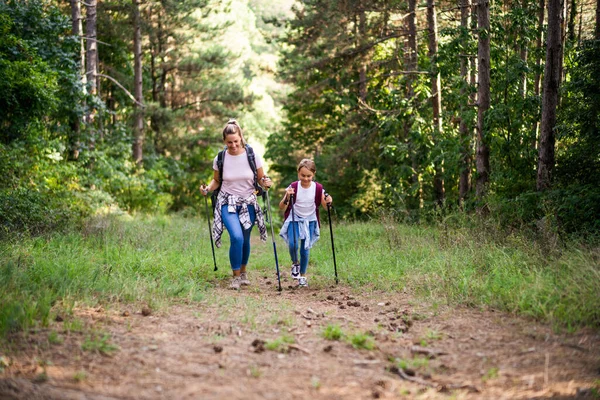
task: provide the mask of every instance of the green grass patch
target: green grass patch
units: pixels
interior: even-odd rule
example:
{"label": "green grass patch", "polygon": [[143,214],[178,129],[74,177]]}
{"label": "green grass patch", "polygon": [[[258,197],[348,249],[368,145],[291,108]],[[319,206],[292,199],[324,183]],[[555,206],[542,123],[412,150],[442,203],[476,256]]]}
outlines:
{"label": "green grass patch", "polygon": [[266,342],[264,347],[268,350],[274,351],[282,353],[286,353],[289,352],[289,345],[295,343],[294,337],[287,335],[283,335],[275,339]]}
{"label": "green grass patch", "polygon": [[81,345],[81,349],[85,351],[96,352],[100,353],[104,355],[110,355],[117,350],[118,350],[118,346],[110,343],[110,335],[105,333],[104,334],[96,333],[90,335],[86,337]]}
{"label": "green grass patch", "polygon": [[356,349],[372,350],[376,347],[374,338],[368,334],[362,333],[356,333],[348,336],[347,341]]}
{"label": "green grass patch", "polygon": [[341,340],[344,336],[344,334],[340,326],[336,324],[328,324],[324,329],[321,336],[327,340],[337,341]]}
{"label": "green grass patch", "polygon": [[[74,307],[93,307],[115,303],[144,303],[156,310],[174,301],[199,302],[223,302],[223,308],[241,310],[240,320],[251,326],[267,324],[290,324],[290,307],[287,303],[265,316],[262,301],[244,303],[238,298],[231,300],[215,299],[210,290],[214,285],[230,279],[228,255],[228,234],[223,235],[223,248],[216,250],[218,272],[213,272],[212,252],[205,219],[176,216],[131,216],[101,217],[89,221],[81,230],[44,236],[0,240],[0,335],[51,325],[56,314],[65,316],[64,329],[71,331],[85,330],[72,317]],[[340,283],[365,291],[374,290],[392,291],[405,290],[435,304],[461,305],[492,308],[551,322],[570,331],[580,326],[600,327],[600,249],[576,244],[557,244],[538,242],[519,232],[501,236],[494,229],[465,224],[434,226],[396,224],[390,218],[367,222],[341,223],[334,225],[337,266]],[[325,288],[335,283],[334,269],[329,229],[323,225],[321,240],[313,247],[308,271],[312,288]],[[273,274],[275,267],[271,243],[253,245],[249,266],[251,280]],[[288,265],[284,243],[277,237],[280,266]],[[252,235],[259,237],[256,228]]]}

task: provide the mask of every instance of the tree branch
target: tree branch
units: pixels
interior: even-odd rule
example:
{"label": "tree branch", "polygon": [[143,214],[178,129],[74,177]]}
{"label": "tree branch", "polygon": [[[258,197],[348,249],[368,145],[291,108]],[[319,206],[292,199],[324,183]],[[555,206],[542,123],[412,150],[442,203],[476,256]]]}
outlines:
{"label": "tree branch", "polygon": [[81,35],[78,36],[83,39],[88,40],[94,41],[101,44],[109,46],[113,46],[111,44],[101,41],[97,39],[88,37]]}
{"label": "tree branch", "polygon": [[125,91],[127,95],[131,98],[132,101],[144,108],[147,107],[142,103],[138,102],[132,94],[121,84],[115,79],[110,76],[98,73],[95,75],[98,76],[109,79],[124,91]]}

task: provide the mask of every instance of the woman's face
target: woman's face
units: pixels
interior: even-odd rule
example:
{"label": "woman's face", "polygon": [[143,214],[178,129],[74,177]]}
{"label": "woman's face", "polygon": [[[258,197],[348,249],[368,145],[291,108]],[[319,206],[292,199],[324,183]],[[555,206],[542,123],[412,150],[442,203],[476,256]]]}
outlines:
{"label": "woman's face", "polygon": [[224,142],[227,148],[229,154],[233,155],[237,155],[241,153],[243,151],[243,147],[241,138],[238,132],[234,134],[230,134],[226,135]]}
{"label": "woman's face", "polygon": [[298,179],[300,180],[302,187],[306,188],[310,186],[312,181],[314,177],[314,173],[305,167],[301,167],[299,171],[298,172]]}

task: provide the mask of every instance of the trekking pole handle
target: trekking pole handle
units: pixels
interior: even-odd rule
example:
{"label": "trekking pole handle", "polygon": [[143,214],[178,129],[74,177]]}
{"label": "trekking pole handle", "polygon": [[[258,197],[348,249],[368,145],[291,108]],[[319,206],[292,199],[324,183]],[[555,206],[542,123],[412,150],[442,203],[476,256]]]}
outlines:
{"label": "trekking pole handle", "polygon": [[[264,175],[261,179],[262,182],[264,183],[266,179],[270,180],[270,177],[266,175]],[[268,191],[272,185],[272,181],[270,186],[266,188],[262,187],[265,188],[263,189]]]}
{"label": "trekking pole handle", "polygon": [[[329,209],[333,209],[333,205],[332,207],[331,203],[327,203],[327,208]],[[326,191],[324,194],[326,200],[328,196],[329,198],[330,196]]]}

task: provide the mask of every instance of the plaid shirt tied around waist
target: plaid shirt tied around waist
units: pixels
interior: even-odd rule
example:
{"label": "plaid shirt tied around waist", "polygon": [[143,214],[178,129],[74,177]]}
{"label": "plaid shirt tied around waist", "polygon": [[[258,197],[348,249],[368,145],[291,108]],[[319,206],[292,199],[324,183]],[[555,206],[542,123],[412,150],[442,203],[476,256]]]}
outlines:
{"label": "plaid shirt tied around waist", "polygon": [[265,224],[263,212],[259,206],[256,195],[252,194],[245,198],[236,195],[232,195],[221,191],[218,196],[214,210],[213,233],[215,244],[218,248],[221,247],[221,238],[225,228],[223,222],[221,213],[223,205],[227,205],[229,213],[235,213],[238,206],[242,206],[238,218],[244,230],[250,229],[252,225],[248,208],[249,205],[253,205],[255,210],[256,218],[256,222],[258,226],[261,241],[266,242],[267,238],[267,232]]}

